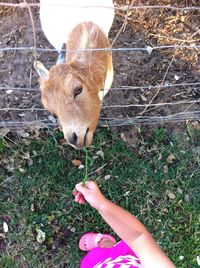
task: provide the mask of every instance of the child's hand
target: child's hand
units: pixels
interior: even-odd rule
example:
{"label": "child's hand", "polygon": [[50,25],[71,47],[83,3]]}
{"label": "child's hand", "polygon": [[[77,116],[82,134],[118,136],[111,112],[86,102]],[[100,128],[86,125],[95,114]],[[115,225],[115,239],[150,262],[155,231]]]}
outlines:
{"label": "child's hand", "polygon": [[85,203],[86,200],[90,205],[98,210],[103,206],[106,200],[106,199],[100,191],[96,183],[92,181],[86,181],[85,185],[84,185],[81,183],[77,184],[75,188],[77,189],[73,192],[73,194],[75,197],[75,201],[81,204]]}
{"label": "child's hand", "polygon": [[84,204],[86,201],[82,193],[76,190],[74,190],[72,194],[73,194],[75,198],[75,202],[79,203],[80,204]]}

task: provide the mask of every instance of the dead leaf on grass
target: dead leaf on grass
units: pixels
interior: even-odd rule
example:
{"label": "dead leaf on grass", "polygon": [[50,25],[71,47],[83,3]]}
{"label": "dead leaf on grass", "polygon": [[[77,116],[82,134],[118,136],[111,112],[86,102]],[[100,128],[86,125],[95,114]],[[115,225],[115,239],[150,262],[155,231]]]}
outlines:
{"label": "dead leaf on grass", "polygon": [[197,263],[200,267],[200,256],[198,256],[196,257],[197,261]]}
{"label": "dead leaf on grass", "polygon": [[19,166],[19,171],[23,174],[27,173],[26,172],[26,170],[20,167]]}
{"label": "dead leaf on grass", "polygon": [[37,233],[36,239],[38,243],[43,243],[45,240],[46,236],[45,232],[44,232],[40,229],[36,228],[38,229],[36,229]]}
{"label": "dead leaf on grass", "polygon": [[164,165],[163,169],[165,174],[167,174],[169,169],[168,166],[169,165]]}
{"label": "dead leaf on grass", "polygon": [[20,117],[24,117],[25,115],[25,113],[19,113],[18,116]]}
{"label": "dead leaf on grass", "polygon": [[21,157],[24,159],[29,159],[30,157],[30,152],[24,152]]}
{"label": "dead leaf on grass", "polygon": [[73,165],[77,167],[78,167],[82,164],[80,160],[77,159],[73,159],[72,162]]}
{"label": "dead leaf on grass", "polygon": [[124,133],[120,133],[120,136],[123,141],[127,143],[127,140]]}
{"label": "dead leaf on grass", "polygon": [[107,175],[103,178],[106,180],[109,180],[111,176],[112,175]]}
{"label": "dead leaf on grass", "polygon": [[183,190],[182,189],[178,187],[177,190],[177,191],[179,194],[183,194]]}
{"label": "dead leaf on grass", "polygon": [[140,95],[142,100],[145,102],[147,101],[147,98],[143,95],[142,94]]}
{"label": "dead leaf on grass", "polygon": [[3,222],[3,229],[6,234],[8,231],[8,224],[5,222]]}
{"label": "dead leaf on grass", "polygon": [[78,168],[79,170],[80,168],[80,170],[85,168],[85,166],[81,164]]}
{"label": "dead leaf on grass", "polygon": [[174,193],[170,192],[167,193],[167,194],[170,199],[175,199],[176,197]]}
{"label": "dead leaf on grass", "polygon": [[23,138],[28,138],[30,136],[29,133],[24,131],[25,130],[21,130],[16,133]]}
{"label": "dead leaf on grass", "polygon": [[177,82],[180,78],[179,76],[175,74],[174,77],[174,78]]}
{"label": "dead leaf on grass", "polygon": [[175,162],[174,161],[176,158],[174,154],[170,154],[167,158],[167,163],[171,164]]}
{"label": "dead leaf on grass", "polygon": [[31,205],[31,211],[34,212],[35,211],[35,207],[33,203]]}
{"label": "dead leaf on grass", "polygon": [[96,155],[101,157],[104,158],[104,154],[102,150],[100,150],[96,152]]}

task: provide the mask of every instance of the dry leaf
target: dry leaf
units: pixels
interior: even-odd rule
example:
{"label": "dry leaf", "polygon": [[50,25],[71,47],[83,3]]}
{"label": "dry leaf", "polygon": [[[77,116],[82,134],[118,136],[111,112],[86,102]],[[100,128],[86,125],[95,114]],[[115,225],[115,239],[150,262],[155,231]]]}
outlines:
{"label": "dry leaf", "polygon": [[175,74],[174,77],[175,80],[178,81],[180,79],[178,75]]}
{"label": "dry leaf", "polygon": [[125,196],[129,196],[130,192],[131,191],[127,191],[122,195]]}
{"label": "dry leaf", "polygon": [[29,152],[25,152],[24,154],[23,152],[22,158],[25,159],[29,159],[30,157],[30,153]]}
{"label": "dry leaf", "polygon": [[147,99],[144,95],[140,95],[142,100],[145,102],[147,101]]}
{"label": "dry leaf", "polygon": [[45,232],[44,232],[40,229],[36,229],[37,233],[37,235],[36,239],[38,243],[43,243],[44,242],[46,237]]}
{"label": "dry leaf", "polygon": [[125,142],[127,142],[127,140],[124,133],[120,133],[120,135],[121,139]]}
{"label": "dry leaf", "polygon": [[73,165],[77,167],[79,167],[81,165],[81,161],[77,159],[73,159],[72,162]]}
{"label": "dry leaf", "polygon": [[200,256],[197,256],[196,260],[197,258],[197,263],[200,267]]}
{"label": "dry leaf", "polygon": [[164,165],[163,169],[165,174],[167,174],[169,169],[168,170],[168,165]]}
{"label": "dry leaf", "polygon": [[167,194],[170,199],[175,199],[176,197],[174,193],[170,192],[167,193]]}
{"label": "dry leaf", "polygon": [[173,163],[176,158],[175,158],[174,154],[170,154],[167,158],[167,162],[171,164],[172,163]]}
{"label": "dry leaf", "polygon": [[8,224],[5,222],[3,222],[3,229],[6,234],[8,231]]}
{"label": "dry leaf", "polygon": [[35,210],[34,204],[31,204],[31,211],[34,212]]}
{"label": "dry leaf", "polygon": [[37,151],[33,150],[32,152],[34,156],[37,156],[38,155]]}
{"label": "dry leaf", "polygon": [[30,136],[29,133],[26,132],[22,130],[17,132],[22,138],[28,138]]}
{"label": "dry leaf", "polygon": [[182,189],[178,187],[177,190],[178,193],[181,194],[183,193],[183,190]]}
{"label": "dry leaf", "polygon": [[23,117],[25,116],[25,113],[22,113],[18,114],[18,116]]}
{"label": "dry leaf", "polygon": [[100,150],[96,152],[96,153],[97,156],[101,156],[103,159],[104,155],[104,154],[102,150]]}
{"label": "dry leaf", "polygon": [[107,175],[103,178],[106,180],[109,180],[111,176],[112,175]]}
{"label": "dry leaf", "polygon": [[85,166],[81,164],[78,168],[79,170],[80,168],[80,170],[85,168]]}
{"label": "dry leaf", "polygon": [[11,89],[5,91],[7,92],[5,93],[9,94],[13,93],[13,90],[9,90]]}
{"label": "dry leaf", "polygon": [[190,201],[190,197],[187,193],[185,196],[185,201],[189,203]]}
{"label": "dry leaf", "polygon": [[22,174],[26,173],[26,170],[20,167],[19,166],[19,170]]}

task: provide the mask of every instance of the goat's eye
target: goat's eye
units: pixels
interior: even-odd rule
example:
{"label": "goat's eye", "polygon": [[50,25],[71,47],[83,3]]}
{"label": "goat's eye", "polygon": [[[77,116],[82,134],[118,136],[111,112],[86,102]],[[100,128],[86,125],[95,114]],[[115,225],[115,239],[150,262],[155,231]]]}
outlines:
{"label": "goat's eye", "polygon": [[74,98],[75,98],[82,93],[83,88],[81,87],[83,86],[78,86],[80,87],[75,88],[74,93]]}

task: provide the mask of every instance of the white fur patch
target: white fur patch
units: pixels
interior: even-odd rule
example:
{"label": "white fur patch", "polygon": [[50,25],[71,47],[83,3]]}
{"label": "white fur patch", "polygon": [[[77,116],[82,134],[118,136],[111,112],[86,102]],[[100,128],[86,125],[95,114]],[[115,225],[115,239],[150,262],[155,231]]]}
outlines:
{"label": "white fur patch", "polygon": [[[73,28],[78,24],[82,22],[91,21],[99,26],[107,36],[112,25],[114,17],[114,8],[112,0],[61,0],[40,0],[40,18],[43,31],[50,43],[59,51],[61,48],[62,44],[67,42],[68,37]],[[84,45],[87,40],[87,37],[85,35],[82,41]],[[108,6],[112,8],[102,8]],[[87,8],[83,8],[83,6],[87,6]],[[94,6],[89,8],[88,6]]]}

